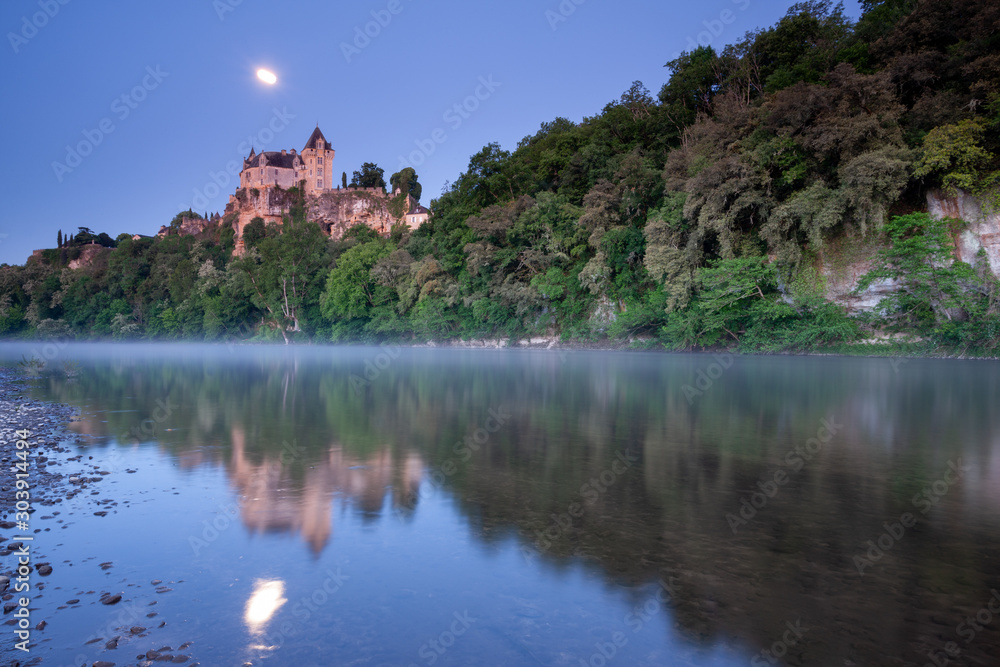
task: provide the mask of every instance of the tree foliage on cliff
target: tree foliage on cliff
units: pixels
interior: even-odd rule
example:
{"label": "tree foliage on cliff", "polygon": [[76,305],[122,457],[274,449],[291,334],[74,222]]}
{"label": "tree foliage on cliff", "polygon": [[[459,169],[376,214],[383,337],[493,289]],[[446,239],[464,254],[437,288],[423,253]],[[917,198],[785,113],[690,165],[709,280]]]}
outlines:
{"label": "tree foliage on cliff", "polygon": [[[835,237],[875,240],[899,255],[882,257],[881,271],[919,276],[929,260],[910,241],[915,229],[893,214],[920,208],[928,187],[988,192],[1000,171],[1000,5],[976,0],[866,0],[855,24],[830,0],[809,0],[792,5],[780,21],[720,50],[702,46],[666,62],[668,80],[655,95],[638,80],[596,115],[576,122],[556,117],[508,150],[493,142],[471,157],[467,167],[431,205],[434,217],[415,231],[397,229],[387,239],[357,228],[335,243],[322,238],[296,213],[282,231],[256,220],[243,232],[248,254],[232,258],[232,230],[224,225],[215,238],[125,239],[108,260],[71,272],[60,255],[0,271],[0,335],[27,334],[62,319],[78,334],[156,337],[307,337],[323,340],[365,340],[556,334],[577,338],[648,336],[678,348],[725,345],[747,350],[805,349],[856,338],[859,324],[826,299],[818,264]],[[925,304],[885,304],[883,325],[904,326],[951,341],[969,341],[967,333],[992,316],[992,288],[979,261],[976,269],[950,265],[957,302],[923,296]],[[385,187],[384,171],[366,162],[350,182],[354,186]],[[416,174],[406,169],[389,177],[392,186],[420,198]]]}
{"label": "tree foliage on cliff", "polygon": [[349,187],[372,188],[385,188],[386,184],[384,177],[384,170],[373,163],[365,162],[359,171],[354,171]]}

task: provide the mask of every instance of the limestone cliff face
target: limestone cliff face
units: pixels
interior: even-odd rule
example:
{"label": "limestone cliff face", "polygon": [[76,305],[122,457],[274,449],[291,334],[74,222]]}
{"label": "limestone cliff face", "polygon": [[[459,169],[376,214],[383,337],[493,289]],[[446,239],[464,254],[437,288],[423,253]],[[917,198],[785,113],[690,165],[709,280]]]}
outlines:
{"label": "limestone cliff face", "polygon": [[[880,300],[898,289],[895,281],[879,281],[860,294],[853,293],[861,276],[871,269],[878,252],[885,244],[884,239],[873,238],[865,239],[844,237],[828,243],[818,254],[817,268],[826,281],[826,295],[828,299],[842,305],[852,312],[869,311],[875,308]],[[978,254],[981,249],[985,250],[986,260],[992,273],[1000,278],[1000,211],[985,210],[981,201],[971,195],[960,191],[955,195],[949,195],[939,190],[931,190],[927,196],[927,211],[934,219],[957,218],[969,224],[953,238],[955,259],[974,266],[980,261]]]}
{"label": "limestone cliff face", "polygon": [[388,234],[392,226],[401,219],[390,212],[391,197],[375,189],[349,189],[324,192],[318,195],[307,197],[307,218],[317,222],[333,239],[338,239],[351,227],[357,224],[365,224],[381,234]]}
{"label": "limestone cliff face", "polygon": [[267,223],[281,224],[283,215],[289,211],[294,201],[294,195],[283,189],[269,187],[260,189],[254,188],[238,189],[235,195],[231,195],[223,216],[235,215],[234,225],[237,239],[241,241],[244,229],[255,217],[261,217]]}
{"label": "limestone cliff face", "polygon": [[78,269],[91,266],[101,258],[107,256],[111,251],[111,249],[95,244],[89,244],[80,247],[80,255],[75,259],[68,262],[68,269]]}
{"label": "limestone cliff face", "polygon": [[[365,224],[381,234],[388,234],[394,224],[405,220],[405,214],[413,202],[408,198],[403,202],[379,188],[340,189],[305,195],[306,218],[318,224],[332,239],[338,239],[351,227],[357,224]],[[257,189],[253,188],[241,189],[231,196],[225,211],[225,219],[232,220],[236,234],[236,253],[242,252],[242,238],[245,227],[256,217],[260,217],[267,223],[280,224],[295,202],[296,195],[291,191],[278,188],[269,187]]]}
{"label": "limestone cliff face", "polygon": [[[200,238],[210,232],[215,232],[221,223],[221,218],[217,215],[213,215],[208,219],[183,217],[176,231],[177,234],[195,236]],[[165,225],[160,228],[157,236],[162,237],[167,236],[171,231],[169,227]]]}
{"label": "limestone cliff face", "polygon": [[851,313],[874,310],[880,300],[892,293],[896,288],[896,282],[891,280],[877,281],[863,292],[857,294],[853,293],[861,277],[873,268],[875,259],[880,249],[884,248],[884,240],[872,237],[863,238],[842,237],[826,243],[818,253],[816,268],[825,281],[827,299],[844,307]]}
{"label": "limestone cliff face", "polygon": [[969,223],[954,239],[956,259],[974,266],[980,261],[977,255],[981,249],[985,250],[986,260],[992,273],[1000,278],[1000,211],[985,209],[982,202],[967,193],[959,191],[954,197],[936,189],[927,194],[928,212],[937,219],[956,218]]}

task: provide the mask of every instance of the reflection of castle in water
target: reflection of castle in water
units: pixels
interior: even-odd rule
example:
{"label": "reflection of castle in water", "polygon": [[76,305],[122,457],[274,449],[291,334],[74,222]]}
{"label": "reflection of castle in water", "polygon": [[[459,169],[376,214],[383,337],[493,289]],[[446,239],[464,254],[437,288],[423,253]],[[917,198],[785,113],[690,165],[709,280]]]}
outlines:
{"label": "reflection of castle in water", "polygon": [[[231,482],[240,496],[239,503],[242,523],[253,532],[283,532],[300,533],[315,554],[321,553],[333,533],[333,501],[338,494],[345,501],[354,503],[361,512],[371,515],[381,512],[387,491],[391,490],[394,501],[412,496],[420,486],[424,464],[418,454],[409,451],[402,461],[386,448],[365,459],[346,454],[339,445],[331,445],[318,456],[310,450],[308,465],[298,459],[307,455],[301,450],[286,448],[278,455],[268,454],[259,462],[253,462],[247,452],[246,433],[239,425],[231,428],[232,452],[229,464]],[[294,479],[290,472],[296,463],[305,468],[302,479]]]}
{"label": "reflection of castle in water", "polygon": [[[887,362],[747,358],[732,368],[713,390],[692,403],[682,390],[706,360],[684,357],[651,363],[651,356],[562,359],[508,358],[501,372],[486,359],[470,367],[434,365],[441,356],[373,385],[371,393],[357,394],[350,388],[350,367],[306,367],[290,380],[282,365],[206,377],[198,366],[188,374],[136,373],[135,386],[112,375],[84,375],[71,391],[104,398],[103,412],[76,426],[81,434],[132,433],[136,420],[147,416],[156,433],[126,440],[158,444],[188,470],[222,463],[241,497],[241,518],[252,531],[300,532],[316,554],[331,540],[337,496],[367,517],[383,509],[387,490],[402,511],[415,507],[424,463],[430,480],[444,482],[475,538],[503,550],[513,534],[531,561],[558,567],[591,566],[617,588],[624,583],[639,605],[649,582],[678,580],[670,617],[675,629],[705,645],[735,640],[755,649],[769,646],[800,616],[811,632],[785,664],[824,664],[838,650],[859,664],[880,664],[887,653],[899,656],[898,664],[922,664],[964,617],[976,614],[995,586],[1000,462],[995,410],[996,386],[991,368],[911,362],[904,380]],[[942,477],[951,459],[971,469],[886,556],[860,574],[855,562],[903,511],[915,512],[912,497]],[[466,459],[452,447],[480,428],[485,405],[501,404],[513,419]],[[726,521],[780,469],[790,478],[744,526]],[[834,439],[797,472],[786,460],[831,418],[841,426]],[[152,399],[137,407],[130,397],[172,396],[193,395],[162,425],[152,418]],[[961,655],[985,665],[1000,642],[996,620]],[[595,486],[623,450],[641,458],[628,472]],[[281,450],[281,433],[313,438],[306,455]],[[367,450],[367,442],[393,445]],[[601,488],[595,499],[583,490]]]}
{"label": "reflection of castle in water", "polygon": [[[366,516],[376,515],[382,510],[387,492],[391,492],[392,502],[405,511],[411,510],[418,493],[425,465],[421,456],[412,450],[401,456],[385,447],[370,455],[348,454],[338,442],[324,446],[314,443],[297,447],[286,444],[281,448],[248,445],[247,431],[240,422],[227,427],[232,447],[227,463],[222,452],[208,443],[218,442],[219,431],[213,436],[197,426],[178,429],[165,429],[153,419],[128,423],[128,428],[115,430],[106,418],[108,412],[95,410],[70,423],[69,430],[88,439],[100,440],[116,436],[120,446],[154,440],[160,448],[171,450],[181,469],[192,470],[208,465],[225,464],[231,483],[239,495],[240,514],[243,524],[253,532],[301,533],[314,554],[320,554],[332,536],[334,499],[339,497]],[[193,423],[182,419],[178,423]]]}

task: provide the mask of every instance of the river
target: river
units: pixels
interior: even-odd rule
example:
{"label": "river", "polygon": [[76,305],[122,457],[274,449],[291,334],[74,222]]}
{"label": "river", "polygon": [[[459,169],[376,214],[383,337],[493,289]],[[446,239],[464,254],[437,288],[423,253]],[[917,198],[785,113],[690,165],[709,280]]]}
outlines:
{"label": "river", "polygon": [[[750,357],[629,352],[168,345],[37,345],[0,346],[0,364],[34,353],[47,358],[47,368],[27,384],[29,396],[77,407],[69,449],[60,460],[68,475],[83,466],[101,478],[58,506],[36,512],[35,549],[56,567],[32,603],[32,619],[46,619],[29,654],[16,654],[8,631],[0,650],[23,661],[40,656],[44,665],[131,664],[148,651],[186,656],[202,665],[884,665],[992,664],[1000,650],[1000,371],[996,362],[825,357]],[[101,604],[104,593],[123,595],[118,604]]]}

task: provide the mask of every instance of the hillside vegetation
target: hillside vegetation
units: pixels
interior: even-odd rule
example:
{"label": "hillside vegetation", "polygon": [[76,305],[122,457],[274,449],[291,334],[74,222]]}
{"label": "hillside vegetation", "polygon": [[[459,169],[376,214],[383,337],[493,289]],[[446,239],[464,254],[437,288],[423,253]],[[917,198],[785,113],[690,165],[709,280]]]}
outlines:
{"label": "hillside vegetation", "polygon": [[[951,261],[950,243],[961,221],[936,222],[924,213],[926,189],[963,190],[995,204],[1000,171],[1000,4],[983,0],[868,0],[857,24],[827,0],[794,4],[775,26],[751,32],[719,53],[705,46],[669,62],[669,80],[655,97],[638,81],[595,116],[576,123],[557,117],[509,151],[491,143],[471,158],[468,167],[432,204],[433,218],[414,232],[399,228],[387,239],[361,227],[332,242],[295,206],[280,229],[261,225],[246,236],[248,254],[234,258],[231,228],[201,238],[173,235],[158,239],[119,238],[117,248],[92,266],[70,271],[56,250],[22,267],[0,267],[0,334],[163,339],[261,339],[359,341],[555,336],[578,341],[645,339],[675,349],[730,347],[746,351],[837,349],[870,336],[874,330],[913,334],[933,347],[989,352],[1000,327],[997,282],[987,268]],[[817,259],[824,247],[838,238],[882,248],[860,287],[885,278],[897,281],[898,290],[872,313],[856,316],[828,299]]]}

